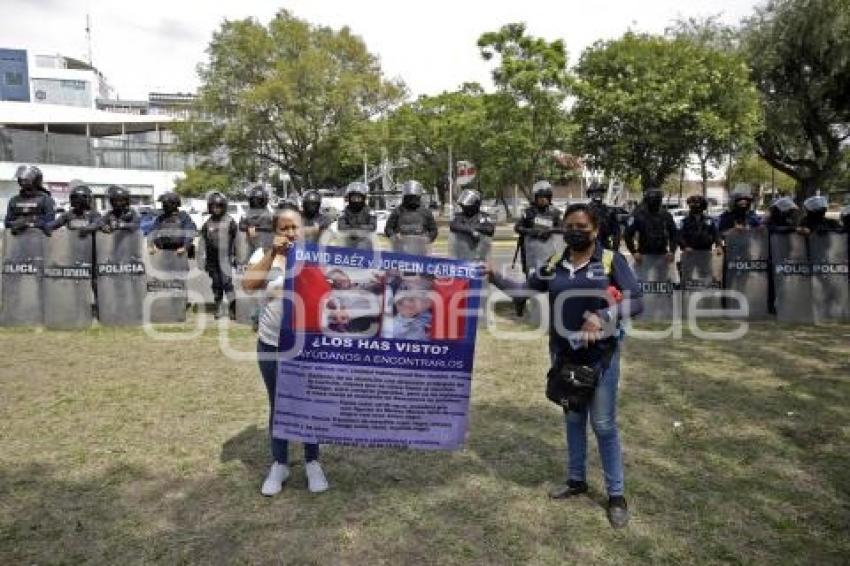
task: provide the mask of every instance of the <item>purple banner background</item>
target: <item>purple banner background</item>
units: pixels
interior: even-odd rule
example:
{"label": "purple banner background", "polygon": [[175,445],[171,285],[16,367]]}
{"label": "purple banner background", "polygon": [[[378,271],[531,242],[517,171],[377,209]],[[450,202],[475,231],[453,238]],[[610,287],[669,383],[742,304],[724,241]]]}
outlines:
{"label": "purple banner background", "polygon": [[[481,286],[480,270],[475,264],[454,260],[386,253],[381,253],[383,260],[421,261],[450,270],[469,273],[470,297],[468,301],[464,336],[458,340],[416,341],[384,338],[332,337],[317,333],[295,333],[283,323],[281,334],[281,353],[279,363],[273,432],[275,437],[306,442],[363,446],[450,450],[462,447],[466,436],[478,306]],[[290,292],[294,289],[293,276],[300,270],[296,268],[288,271],[285,289]],[[363,257],[363,251],[336,248],[334,252]],[[296,352],[294,344],[304,344]],[[290,314],[291,308],[285,308],[285,315]]]}

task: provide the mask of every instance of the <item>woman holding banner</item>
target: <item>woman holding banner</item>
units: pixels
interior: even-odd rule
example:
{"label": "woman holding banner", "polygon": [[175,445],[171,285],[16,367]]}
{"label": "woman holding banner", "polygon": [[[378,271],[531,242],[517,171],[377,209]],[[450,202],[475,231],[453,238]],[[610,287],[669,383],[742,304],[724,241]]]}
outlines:
{"label": "woman holding banner", "polygon": [[[264,496],[273,496],[280,492],[290,473],[288,465],[288,440],[273,437],[274,404],[276,395],[279,335],[283,313],[283,289],[285,274],[285,257],[288,249],[301,237],[302,221],[298,210],[282,209],[276,212],[273,224],[275,233],[272,247],[266,250],[258,248],[250,258],[242,284],[243,289],[249,292],[264,291],[264,306],[259,321],[257,351],[259,368],[268,393],[270,410],[269,425],[270,442],[273,462],[260,490]],[[318,460],[319,444],[305,444],[305,469],[309,491],[316,493],[326,491],[329,486]]]}
{"label": "woman holding banner", "polygon": [[[619,369],[620,320],[638,314],[642,309],[642,292],[636,277],[622,254],[604,248],[597,240],[599,221],[587,204],[574,204],[567,208],[563,221],[566,249],[532,272],[524,284],[507,280],[492,270],[488,270],[494,283],[508,292],[527,289],[548,293],[551,306],[549,351],[552,367],[548,376],[547,397],[564,407],[567,443],[567,482],[549,492],[550,497],[559,499],[579,495],[588,491],[586,480],[587,427],[588,416],[596,437],[608,495],[607,519],[615,529],[627,526],[629,517],[624,491],[622,452],[616,419],[616,410]],[[588,378],[582,382],[572,382],[573,378],[584,375]]]}

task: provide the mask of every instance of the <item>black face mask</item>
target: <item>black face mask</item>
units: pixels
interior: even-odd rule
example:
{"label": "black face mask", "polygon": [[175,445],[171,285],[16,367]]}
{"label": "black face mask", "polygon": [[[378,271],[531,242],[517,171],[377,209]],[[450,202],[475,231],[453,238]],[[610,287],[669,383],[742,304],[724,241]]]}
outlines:
{"label": "black face mask", "polygon": [[818,221],[824,219],[826,215],[826,210],[817,210],[809,212],[808,212],[807,216],[812,219]]}
{"label": "black face mask", "polygon": [[348,202],[348,207],[351,211],[356,213],[362,211],[365,205],[365,201],[356,201],[352,200]]}
{"label": "black face mask", "polygon": [[656,198],[648,198],[646,202],[648,209],[654,212],[660,209],[662,203],[662,199]]}
{"label": "black face mask", "polygon": [[465,216],[471,217],[475,215],[479,212],[479,205],[462,205],[461,207],[463,212]]}
{"label": "black face mask", "polygon": [[569,248],[578,251],[586,251],[591,245],[593,243],[590,231],[578,230],[567,230],[564,235],[565,241]]}
{"label": "black face mask", "polygon": [[698,205],[697,206],[693,206],[689,207],[690,213],[691,215],[695,216],[699,216],[702,212],[702,207]]}
{"label": "black face mask", "polygon": [[736,205],[733,210],[733,214],[735,218],[740,219],[744,219],[748,212],[749,208]]}

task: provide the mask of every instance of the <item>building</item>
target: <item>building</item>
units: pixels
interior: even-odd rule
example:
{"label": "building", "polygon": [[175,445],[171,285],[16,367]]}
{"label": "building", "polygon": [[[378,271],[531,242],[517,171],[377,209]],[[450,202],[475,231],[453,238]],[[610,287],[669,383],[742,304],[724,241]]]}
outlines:
{"label": "building", "polygon": [[130,191],[134,205],[153,205],[160,194],[171,189],[193,158],[178,151],[172,128],[175,122],[187,118],[197,96],[187,93],[150,93],[147,100],[118,100],[102,74],[93,66],[71,57],[23,49],[0,49],[0,216],[5,214],[8,198],[19,191],[14,175],[20,164],[35,164],[43,171],[45,183],[59,206],[67,204],[70,181],[81,180],[92,188],[98,209],[108,208],[105,198],[107,187],[114,184],[124,186]]}
{"label": "building", "polygon": [[40,104],[55,104],[94,109],[98,98],[109,98],[112,91],[105,78],[95,67],[81,60],[53,53],[47,53],[30,50],[0,48],[0,101],[29,102]]}
{"label": "building", "polygon": [[0,214],[5,214],[7,199],[18,192],[14,174],[20,164],[35,164],[43,171],[45,183],[60,206],[67,202],[70,181],[80,179],[92,188],[98,208],[105,208],[104,194],[108,185],[117,184],[129,188],[135,205],[152,205],[160,194],[172,189],[177,178],[182,177],[184,168],[192,161],[192,156],[177,151],[171,129],[177,120],[168,115],[137,115],[70,106],[0,101]]}

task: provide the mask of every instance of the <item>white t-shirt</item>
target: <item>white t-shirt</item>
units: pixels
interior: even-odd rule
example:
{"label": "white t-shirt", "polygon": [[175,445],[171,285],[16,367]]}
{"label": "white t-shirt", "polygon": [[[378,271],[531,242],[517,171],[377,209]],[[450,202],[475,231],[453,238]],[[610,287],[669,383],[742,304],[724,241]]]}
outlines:
{"label": "white t-shirt", "polygon": [[[266,277],[267,285],[264,291],[262,310],[258,323],[258,339],[267,345],[277,347],[279,343],[279,338],[283,309],[283,303],[282,299],[285,274],[285,260],[284,256],[279,255],[274,258],[272,265]],[[249,265],[257,264],[265,255],[263,248],[258,248],[249,259]]]}

